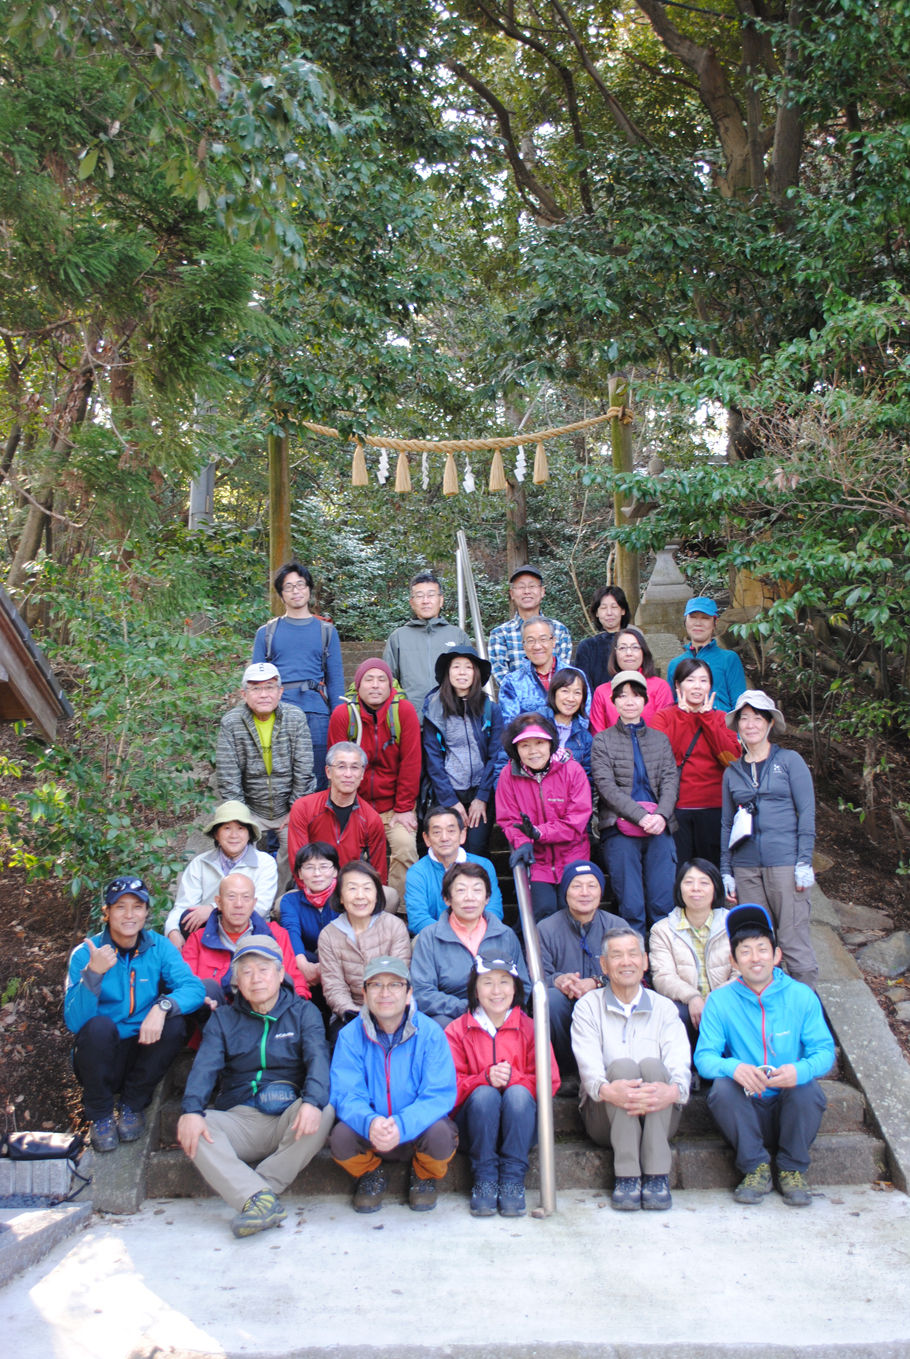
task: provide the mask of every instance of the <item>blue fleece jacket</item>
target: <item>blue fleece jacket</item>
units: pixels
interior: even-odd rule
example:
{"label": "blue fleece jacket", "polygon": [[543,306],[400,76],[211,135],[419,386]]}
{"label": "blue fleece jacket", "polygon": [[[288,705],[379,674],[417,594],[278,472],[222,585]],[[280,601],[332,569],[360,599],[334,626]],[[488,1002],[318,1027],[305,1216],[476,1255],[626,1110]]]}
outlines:
{"label": "blue fleece jacket", "polygon": [[[779,1066],[792,1063],[796,1068],[798,1085],[824,1076],[834,1063],[834,1043],[817,996],[809,987],[789,977],[780,968],[774,968],[771,982],[758,995],[740,978],[710,992],[702,1013],[694,1058],[697,1069],[703,1078],[732,1077],[739,1064]],[[778,1092],[769,1090],[761,1098],[775,1098]]]}
{"label": "blue fleece jacket", "polygon": [[[64,1019],[69,1030],[75,1034],[89,1020],[99,1015],[109,1017],[115,1024],[122,1039],[137,1034],[146,1015],[161,995],[168,995],[173,1004],[174,1012],[187,1015],[197,1011],[204,1002],[205,993],[202,981],[195,977],[173,944],[162,936],[149,930],[141,930],[135,949],[128,956],[120,949],[114,967],[101,975],[87,968],[90,955],[87,943],[78,944],[70,956],[64,1001]],[[91,941],[99,948],[114,942],[106,928]]]}
{"label": "blue fleece jacket", "polygon": [[442,1028],[418,1012],[412,1000],[399,1040],[388,1049],[378,1040],[376,1027],[367,1007],[339,1033],[332,1060],[330,1100],[338,1118],[366,1139],[374,1117],[394,1117],[399,1127],[402,1142],[412,1141],[438,1120],[447,1116],[456,1104],[456,1076],[451,1051]]}

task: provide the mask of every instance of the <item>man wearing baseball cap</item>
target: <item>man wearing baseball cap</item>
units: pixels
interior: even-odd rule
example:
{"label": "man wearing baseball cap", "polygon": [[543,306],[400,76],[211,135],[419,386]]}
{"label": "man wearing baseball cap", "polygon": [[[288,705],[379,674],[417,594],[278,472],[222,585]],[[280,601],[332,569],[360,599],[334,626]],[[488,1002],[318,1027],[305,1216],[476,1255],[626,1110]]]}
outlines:
{"label": "man wearing baseball cap", "polygon": [[709,1110],[734,1150],[737,1168],[743,1177],[733,1193],[737,1203],[756,1205],[772,1190],[771,1160],[776,1162],[778,1188],[789,1206],[808,1206],[812,1199],[806,1178],[811,1150],[827,1103],[818,1081],[834,1065],[834,1045],[818,998],[809,987],[787,976],[779,967],[781,957],[771,916],[763,906],[748,902],[730,909],[726,923],[732,955],[741,977],[709,993],[702,1013],[694,1061],[701,1076],[714,1082],[708,1097]]}
{"label": "man wearing baseball cap", "polygon": [[703,660],[709,665],[713,681],[714,709],[726,712],[732,710],[737,698],[747,688],[743,665],[737,653],[720,646],[715,636],[718,607],[714,600],[704,596],[690,598],[685,606],[684,622],[688,640],[683,652],[669,662],[667,669],[667,683],[674,689],[673,675],[676,665],[687,656]]}
{"label": "man wearing baseball cap", "polygon": [[297,706],[281,702],[283,691],[277,667],[269,662],[255,662],[244,670],[242,686],[243,700],[224,715],[219,728],[216,752],[216,778],[220,800],[243,802],[267,831],[259,846],[277,854],[279,895],[291,885],[287,848],[287,823],[293,801],[314,790],[313,749],[307,717]]}
{"label": "man wearing baseball cap", "polygon": [[141,878],[126,874],[111,881],[104,892],[103,931],[84,940],[70,955],[64,1001],[64,1020],[74,1037],[73,1068],[81,1086],[85,1116],[92,1122],[91,1139],[96,1152],[114,1152],[120,1142],[137,1141],[145,1129],[145,1111],[156,1087],[186,1040],[186,1018],[203,1005],[205,991],[172,943],[159,934],[145,928],[151,895]]}
{"label": "man wearing baseball cap", "polygon": [[[542,602],[546,594],[542,573],[534,566],[524,565],[513,571],[509,580],[509,600],[515,611],[509,620],[493,628],[489,637],[488,652],[494,678],[500,686],[508,674],[522,666],[526,659],[522,630],[524,621],[540,615]],[[570,665],[572,645],[569,631],[563,623],[555,619],[551,619],[555,642],[556,670]]]}
{"label": "man wearing baseball cap", "polygon": [[410,1162],[409,1205],[413,1211],[430,1211],[436,1206],[438,1180],[443,1178],[458,1144],[457,1130],[449,1115],[456,1101],[456,1076],[451,1051],[441,1026],[417,1011],[412,997],[408,968],[399,957],[376,957],[364,969],[364,1004],[357,1018],[340,1031],[331,1063],[331,1096],[338,1118],[329,1140],[333,1158],[357,1180],[352,1205],[359,1214],[379,1211],[387,1186],[386,1162]]}
{"label": "man wearing baseball cap", "polygon": [[[202,1042],[186,1084],[177,1134],[181,1146],[209,1185],[236,1210],[231,1229],[236,1237],[246,1237],[278,1225],[288,1214],[278,1198],[324,1144],[335,1116],[329,1101],[329,1060],[322,1019],[316,1008],[286,985],[279,943],[267,935],[255,935],[234,952],[230,978],[236,994],[233,1006],[218,1005],[205,1027]],[[217,1082],[220,1090],[211,1108],[207,1107]]]}

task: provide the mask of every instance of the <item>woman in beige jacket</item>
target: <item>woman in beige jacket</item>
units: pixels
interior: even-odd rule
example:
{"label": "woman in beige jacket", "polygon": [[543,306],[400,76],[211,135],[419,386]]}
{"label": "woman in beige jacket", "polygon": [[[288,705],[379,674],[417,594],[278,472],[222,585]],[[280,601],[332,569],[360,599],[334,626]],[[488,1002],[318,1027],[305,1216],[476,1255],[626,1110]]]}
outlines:
{"label": "woman in beige jacket", "polygon": [[324,998],[332,1014],[330,1035],[357,1015],[363,1003],[363,975],[366,964],[375,957],[386,956],[398,957],[410,965],[411,947],[407,927],[401,919],[385,910],[385,895],[379,874],[365,861],[353,860],[344,865],[338,874],[336,893],[341,908],[337,919],[324,927],[318,937],[317,945]]}
{"label": "woman in beige jacket", "polygon": [[737,974],[731,957],[725,924],[727,911],[724,907],[724,887],[718,868],[707,860],[695,858],[680,866],[674,885],[674,908],[667,917],[655,923],[650,934],[650,970],[653,989],[673,1000],[685,1025],[693,1050],[697,1040],[699,1023],[706,998],[710,991],[725,984]]}

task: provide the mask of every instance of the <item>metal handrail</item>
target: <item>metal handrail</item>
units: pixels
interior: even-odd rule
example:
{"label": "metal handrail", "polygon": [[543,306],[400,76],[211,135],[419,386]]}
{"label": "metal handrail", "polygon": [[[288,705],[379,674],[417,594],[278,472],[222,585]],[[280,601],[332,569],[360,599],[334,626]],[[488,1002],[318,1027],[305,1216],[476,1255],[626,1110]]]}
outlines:
{"label": "metal handrail", "polygon": [[540,1206],[533,1214],[538,1217],[547,1216],[556,1211],[554,1114],[551,1078],[551,1050],[548,997],[544,980],[537,927],[532,907],[528,872],[522,865],[512,869],[531,987],[535,1044],[535,1061],[537,1093],[538,1145],[540,1189]]}
{"label": "metal handrail", "polygon": [[458,595],[459,626],[467,632],[466,621],[465,596],[470,609],[473,634],[477,651],[482,658],[486,659],[488,654],[482,624],[480,610],[467,541],[464,531],[459,529],[456,534],[457,547],[456,554],[456,571]]}

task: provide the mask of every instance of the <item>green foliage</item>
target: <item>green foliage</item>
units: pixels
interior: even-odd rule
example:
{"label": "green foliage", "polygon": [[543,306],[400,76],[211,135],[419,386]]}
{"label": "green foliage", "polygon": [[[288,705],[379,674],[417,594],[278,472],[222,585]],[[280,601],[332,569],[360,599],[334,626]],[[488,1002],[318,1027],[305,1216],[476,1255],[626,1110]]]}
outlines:
{"label": "green foliage", "polygon": [[[104,882],[119,872],[136,872],[149,882],[159,907],[182,860],[182,827],[193,819],[206,799],[218,721],[237,682],[238,666],[248,647],[248,637],[232,633],[223,621],[201,633],[175,624],[174,605],[179,602],[217,617],[220,603],[208,590],[224,578],[224,564],[212,553],[213,576],[205,578],[202,548],[194,544],[179,580],[174,581],[175,550],[165,551],[140,574],[126,572],[122,562],[105,553],[77,580],[48,563],[41,578],[40,597],[54,600],[55,611],[67,620],[67,644],[46,643],[53,663],[67,666],[72,681],[67,685],[76,715],[60,742],[49,747],[31,740],[21,796],[0,802],[5,860],[34,877],[54,876],[67,882],[74,898],[88,892],[97,904]],[[244,600],[228,599],[222,615],[234,625],[244,618]]]}

